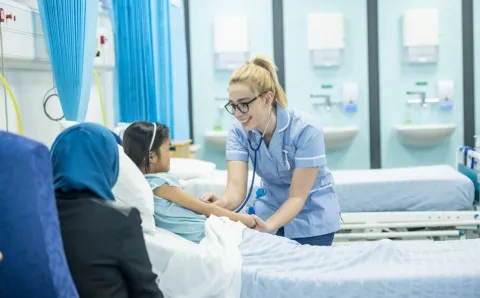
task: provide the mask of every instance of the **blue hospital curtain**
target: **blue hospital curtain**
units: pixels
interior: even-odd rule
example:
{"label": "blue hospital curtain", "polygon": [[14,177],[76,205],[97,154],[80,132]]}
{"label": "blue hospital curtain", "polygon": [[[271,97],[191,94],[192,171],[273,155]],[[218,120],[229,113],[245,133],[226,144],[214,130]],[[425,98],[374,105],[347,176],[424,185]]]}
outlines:
{"label": "blue hospital curtain", "polygon": [[99,9],[99,0],[70,0],[66,1],[54,0],[38,0],[39,8],[45,39],[49,54],[52,69],[61,104],[66,120],[77,121],[84,121],[87,111],[92,81],[96,43],[96,32]]}
{"label": "blue hospital curtain", "polygon": [[117,93],[118,99],[119,117],[119,121],[128,123],[140,120],[155,121],[159,121],[158,108],[156,100],[155,72],[152,39],[151,10],[150,1],[146,0],[113,0],[111,2],[113,13],[109,13],[113,17],[112,21],[115,37]]}
{"label": "blue hospital curtain", "polygon": [[171,138],[175,139],[173,91],[172,72],[171,34],[170,17],[170,12],[171,0],[152,0],[152,18],[153,38],[155,65],[156,88],[159,107],[159,119],[170,128]]}
{"label": "blue hospital curtain", "polygon": [[156,121],[168,125],[174,139],[174,131],[171,58],[169,12],[170,0],[114,0],[110,2],[110,13],[115,34],[117,91],[119,112],[119,121],[128,123],[139,120]]}

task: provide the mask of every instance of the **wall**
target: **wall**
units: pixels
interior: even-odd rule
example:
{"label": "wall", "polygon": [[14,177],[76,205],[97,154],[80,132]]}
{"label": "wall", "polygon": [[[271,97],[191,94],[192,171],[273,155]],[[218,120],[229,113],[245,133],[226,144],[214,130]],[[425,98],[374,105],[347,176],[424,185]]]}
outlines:
{"label": "wall", "polygon": [[190,121],[188,111],[188,94],[189,88],[187,72],[186,47],[185,19],[183,6],[181,1],[174,1],[179,4],[172,4],[170,10],[170,25],[171,30],[170,34],[171,38],[172,75],[174,106],[174,120],[175,138],[178,140],[186,140],[190,138]]}
{"label": "wall", "polygon": [[[43,112],[43,99],[48,90],[52,88],[53,84],[52,73],[48,70],[32,70],[6,69],[5,76],[17,100],[23,123],[23,135],[43,143],[50,146],[60,131],[60,124],[49,119]],[[113,128],[113,114],[112,87],[113,79],[111,73],[106,73],[98,72],[101,79],[108,127]],[[97,86],[93,83],[91,94],[86,120],[103,124]],[[8,123],[9,131],[17,134],[17,121],[12,103],[7,93],[8,107]],[[47,111],[54,119],[63,115],[58,98],[52,98],[47,105]],[[0,93],[0,130],[6,130],[4,108],[4,99],[3,92]]]}
{"label": "wall", "polygon": [[[404,0],[400,1],[378,0],[379,48],[380,106],[382,157],[382,168],[439,164],[453,164],[455,160],[455,148],[463,144],[463,111],[462,40],[462,30],[461,1],[453,0]],[[393,129],[394,125],[403,124],[407,117],[406,90],[423,89],[415,86],[415,82],[428,82],[427,86],[422,88],[427,92],[427,97],[436,97],[437,80],[453,80],[455,88],[453,101],[454,105],[451,111],[440,111],[438,104],[431,104],[429,108],[419,108],[419,105],[413,105],[411,109],[412,124],[439,123],[455,123],[457,127],[453,135],[442,144],[432,148],[415,149],[406,147],[399,142]],[[440,37],[439,59],[436,65],[408,65],[402,62],[402,15],[405,10],[416,8],[435,8],[439,10]]]}
{"label": "wall", "polygon": [[[359,127],[359,132],[350,146],[327,152],[328,164],[331,169],[361,169],[370,168],[369,150],[369,114],[367,40],[367,23],[366,0],[302,0],[302,6],[295,0],[284,0],[284,27],[285,73],[286,89],[289,100],[289,107],[311,112],[314,116],[319,118],[324,127],[333,126],[355,125]],[[327,68],[313,68],[310,62],[310,55],[308,50],[307,27],[307,14],[317,12],[339,12],[344,14],[345,28],[345,40],[344,59],[339,67]],[[342,83],[347,81],[356,82],[359,86],[358,111],[351,115],[345,115],[340,107],[334,106],[329,112],[322,106],[313,107],[309,94],[332,94],[331,101],[340,101]],[[333,90],[322,90],[320,85],[333,85]]]}
{"label": "wall", "polygon": [[[214,101],[214,97],[228,97],[228,80],[231,72],[215,72],[213,58],[213,22],[216,14],[247,14],[249,21],[249,27],[250,47],[252,55],[259,54],[267,55],[273,59],[272,11],[271,0],[210,0],[198,1],[189,1],[190,21],[191,62],[192,74],[192,96],[194,132],[195,143],[203,147],[198,154],[198,158],[216,163],[218,169],[224,169],[226,165],[224,150],[217,150],[204,142],[204,133],[212,129],[219,110],[225,111],[221,106],[227,102]],[[236,119],[226,112],[222,112],[222,125],[224,129],[229,129]]]}
{"label": "wall", "polygon": [[[43,100],[46,94],[53,86],[53,76],[48,64],[43,62],[33,63],[28,68],[25,63],[21,68],[16,61],[5,59],[5,77],[9,84],[18,104],[23,124],[23,135],[46,144],[49,147],[60,131],[60,127],[59,123],[52,121],[45,115],[43,105]],[[112,128],[114,124],[113,101],[113,75],[111,71],[97,70],[99,74],[102,87],[105,110],[107,121],[107,125]],[[8,125],[8,131],[17,133],[17,120],[12,102],[9,96],[5,97],[2,90],[0,93],[0,130],[6,130]],[[91,91],[91,95],[86,120],[101,123],[103,123],[99,99],[99,95],[97,85],[93,82]],[[62,116],[61,105],[56,97],[48,101],[47,108],[48,113],[53,117],[57,117]],[[108,30],[106,23],[109,23],[107,15],[103,15],[99,21],[100,27]],[[7,102],[8,117],[5,116],[5,102]],[[13,47],[22,47],[22,44],[14,44]],[[44,48],[44,43],[38,50]],[[113,42],[113,40],[108,41],[107,37],[107,42]],[[18,18],[19,23],[22,18]]]}
{"label": "wall", "polygon": [[[480,53],[480,2],[476,1],[473,1],[473,8],[474,34],[475,37],[473,41],[474,45],[474,55],[475,59],[474,66],[475,80],[477,83],[480,78],[480,56],[475,54]],[[480,88],[475,88],[475,133],[480,136]]]}

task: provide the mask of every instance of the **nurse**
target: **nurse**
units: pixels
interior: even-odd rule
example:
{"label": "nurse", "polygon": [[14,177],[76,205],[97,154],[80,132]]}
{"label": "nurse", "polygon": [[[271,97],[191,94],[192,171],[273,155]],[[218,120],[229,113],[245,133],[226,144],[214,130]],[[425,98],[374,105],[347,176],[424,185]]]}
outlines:
{"label": "nurse", "polygon": [[258,176],[262,179],[264,192],[263,196],[257,198],[254,205],[256,226],[257,230],[293,239],[299,243],[320,246],[331,246],[336,231],[340,229],[340,209],[332,176],[327,166],[323,133],[319,124],[307,114],[287,109],[287,96],[278,82],[275,65],[264,57],[254,57],[234,72],[230,78],[229,101],[225,106],[228,112],[235,116],[239,122],[229,131],[226,148],[226,154],[228,175],[226,189],[221,199],[210,193],[201,198],[231,210],[238,208],[245,198],[247,192],[248,166],[249,157],[253,163]]}

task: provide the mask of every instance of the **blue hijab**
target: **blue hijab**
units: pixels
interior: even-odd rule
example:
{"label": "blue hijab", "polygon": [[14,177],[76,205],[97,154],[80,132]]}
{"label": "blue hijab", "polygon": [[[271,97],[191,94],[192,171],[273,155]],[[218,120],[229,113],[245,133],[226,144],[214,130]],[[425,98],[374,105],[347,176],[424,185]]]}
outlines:
{"label": "blue hijab", "polygon": [[110,200],[115,200],[112,189],[117,180],[119,172],[119,154],[117,144],[120,144],[120,140],[114,133],[100,125],[92,123],[80,123],[65,130],[57,137],[52,146],[51,151],[51,159],[53,168],[54,182],[54,188],[63,192],[89,190],[103,199]]}

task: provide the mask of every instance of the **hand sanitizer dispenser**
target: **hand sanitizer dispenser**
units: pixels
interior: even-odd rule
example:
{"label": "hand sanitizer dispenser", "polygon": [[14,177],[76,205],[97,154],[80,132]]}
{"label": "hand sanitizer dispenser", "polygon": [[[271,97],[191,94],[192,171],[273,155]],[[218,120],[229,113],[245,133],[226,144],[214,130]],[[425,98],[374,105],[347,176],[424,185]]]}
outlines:
{"label": "hand sanitizer dispenser", "polygon": [[342,92],[344,104],[344,111],[347,113],[355,113],[357,110],[357,104],[359,92],[358,88],[358,84],[354,82],[344,82],[342,88]]}
{"label": "hand sanitizer dispenser", "polygon": [[406,11],[403,18],[403,43],[406,61],[412,63],[430,63],[438,61],[439,29],[438,10],[434,9],[417,9]]}
{"label": "hand sanitizer dispenser", "polygon": [[438,97],[440,104],[440,108],[444,110],[448,110],[452,109],[453,103],[452,98],[453,100],[454,92],[454,82],[450,80],[447,80],[443,81],[439,81],[437,86],[438,90]]}
{"label": "hand sanitizer dispenser", "polygon": [[234,16],[221,15],[216,17],[214,21],[214,54],[215,68],[218,70],[234,70],[247,60],[249,55],[249,46],[248,21],[247,17],[242,15]]}
{"label": "hand sanitizer dispenser", "polygon": [[314,67],[326,67],[337,66],[341,63],[344,47],[344,23],[343,14],[339,13],[311,13],[308,17],[308,46],[311,57],[311,62]]}

